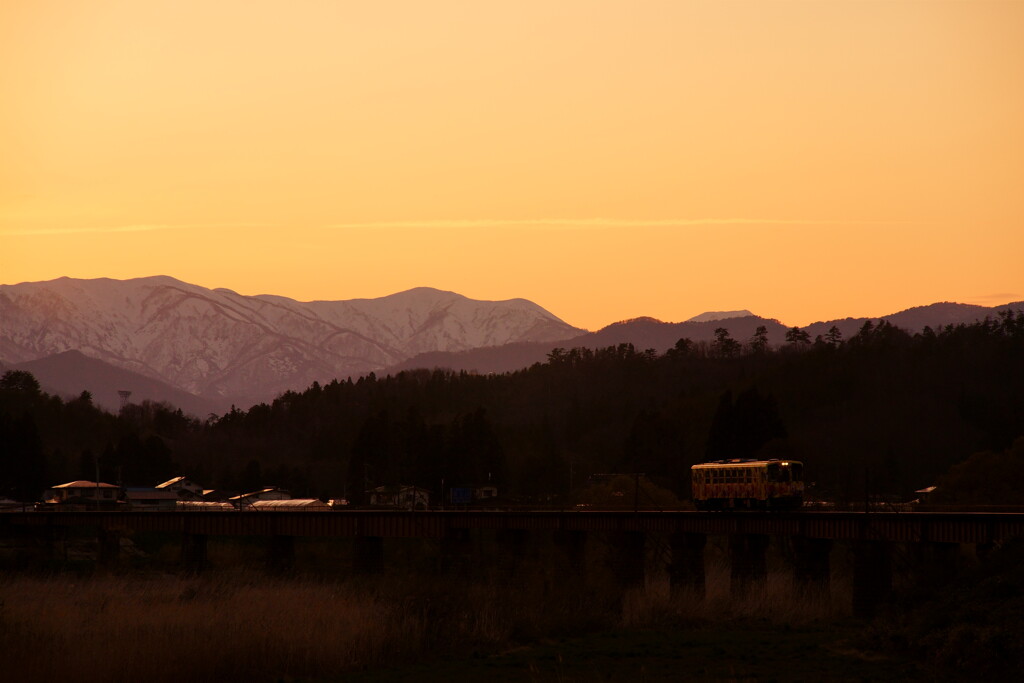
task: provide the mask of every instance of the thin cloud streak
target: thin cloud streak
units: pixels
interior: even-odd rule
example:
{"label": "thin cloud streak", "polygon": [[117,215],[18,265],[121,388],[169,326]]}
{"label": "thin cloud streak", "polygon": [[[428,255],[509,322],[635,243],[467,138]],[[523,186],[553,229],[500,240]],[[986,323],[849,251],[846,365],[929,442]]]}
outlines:
{"label": "thin cloud streak", "polygon": [[980,305],[1009,303],[1013,303],[1021,298],[1020,293],[994,293],[996,294],[979,295],[971,297],[967,297],[966,302]]}
{"label": "thin cloud streak", "polygon": [[221,228],[258,227],[269,227],[262,224],[246,223],[206,224],[145,224],[114,226],[104,226],[77,228],[17,228],[12,230],[0,231],[0,235],[7,236],[40,236],[132,233],[179,230]]}
{"label": "thin cloud streak", "polygon": [[[321,227],[328,229],[449,229],[514,227],[535,228],[589,229],[652,228],[727,225],[779,225],[802,226],[853,225],[911,225],[917,222],[907,221],[826,220],[806,219],[748,218],[613,219],[605,218],[541,218],[537,219],[467,219],[351,222],[329,224]],[[200,229],[237,228],[272,228],[285,226],[259,223],[196,223],[192,224],[140,224],[116,226],[37,228],[0,229],[0,236],[14,237],[35,236],[138,233],[149,232]]]}
{"label": "thin cloud streak", "polygon": [[904,223],[899,221],[827,220],[779,219],[771,218],[714,218],[682,219],[630,219],[580,218],[578,219],[525,219],[519,220],[497,219],[438,220],[390,221],[339,223],[326,226],[334,229],[357,228],[421,228],[426,229],[453,228],[516,227],[550,227],[574,229],[602,228],[649,227],[677,227],[711,225],[843,225],[866,224],[891,224]]}

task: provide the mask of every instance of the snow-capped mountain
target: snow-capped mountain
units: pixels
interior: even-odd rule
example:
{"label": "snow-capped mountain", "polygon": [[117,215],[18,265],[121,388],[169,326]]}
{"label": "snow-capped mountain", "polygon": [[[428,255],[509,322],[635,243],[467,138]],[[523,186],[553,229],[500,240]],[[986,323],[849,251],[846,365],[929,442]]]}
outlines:
{"label": "snow-capped mountain", "polygon": [[201,396],[267,400],[284,389],[303,389],[315,380],[323,382],[385,368],[422,352],[453,351],[525,341],[554,341],[576,336],[582,332],[533,303],[520,299],[494,302],[472,300],[455,293],[420,288],[376,299],[304,302],[272,295],[244,296],[226,289],[211,290],[164,276],[128,280],[60,278],[52,281],[0,286],[0,360],[16,364],[71,350],[159,380]]}

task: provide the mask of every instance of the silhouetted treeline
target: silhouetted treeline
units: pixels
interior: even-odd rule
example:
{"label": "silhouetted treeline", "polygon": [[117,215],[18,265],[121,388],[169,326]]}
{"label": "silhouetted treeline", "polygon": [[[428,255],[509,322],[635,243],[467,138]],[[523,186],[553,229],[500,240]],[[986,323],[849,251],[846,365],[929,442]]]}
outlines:
{"label": "silhouetted treeline", "polygon": [[382,378],[371,375],[288,392],[272,402],[197,421],[166,405],[129,406],[116,417],[94,408],[87,395],[68,401],[43,394],[28,373],[7,373],[0,387],[0,494],[25,494],[64,480],[95,477],[97,466],[103,479],[147,486],[182,473],[210,487],[244,490],[271,484],[289,488],[296,494],[360,499],[366,489],[385,484],[414,484],[437,492],[443,487],[496,483],[502,495],[528,501],[562,501],[592,473],[645,473],[650,480],[687,499],[690,465],[707,459],[762,456],[804,460],[808,478],[822,497],[860,500],[866,493],[902,497],[934,482],[953,465],[980,451],[1003,451],[1024,432],[1024,313],[1016,312],[992,320],[911,335],[884,322],[866,325],[847,341],[835,330],[814,340],[793,332],[783,347],[773,350],[757,332],[750,340],[732,340],[724,321],[713,343],[694,343],[684,338],[664,355],[623,345],[601,349],[553,349],[546,362],[515,373],[486,376],[440,370],[410,371]]}

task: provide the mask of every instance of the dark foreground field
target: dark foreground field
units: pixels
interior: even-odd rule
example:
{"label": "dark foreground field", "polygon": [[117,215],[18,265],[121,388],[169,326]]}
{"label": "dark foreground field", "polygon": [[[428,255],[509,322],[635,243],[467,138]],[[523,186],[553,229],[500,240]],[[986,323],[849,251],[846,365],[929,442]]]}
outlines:
{"label": "dark foreground field", "polygon": [[0,582],[0,653],[11,680],[208,681],[445,681],[468,680],[505,681],[650,681],[718,679],[749,680],[877,680],[893,676],[914,681],[929,678],[917,663],[863,651],[854,642],[860,629],[837,614],[827,618],[828,602],[795,609],[773,603],[779,596],[755,596],[749,603],[733,604],[724,597],[702,606],[657,596],[629,595],[617,606],[590,595],[539,596],[530,590],[480,584],[462,587],[426,581],[396,585],[340,584],[309,580],[271,580],[254,574],[233,572],[197,579],[170,577],[18,578]]}
{"label": "dark foreground field", "polygon": [[701,628],[628,629],[580,637],[549,640],[492,656],[445,660],[410,666],[381,669],[343,678],[352,683],[396,683],[400,681],[488,681],[493,683],[528,681],[559,683],[601,681],[657,682],[686,680],[785,681],[823,681],[934,680],[941,675],[910,659],[858,649],[855,643],[861,631],[856,625],[844,624],[814,627],[782,628],[759,622],[708,625]]}
{"label": "dark foreground field", "polygon": [[731,596],[727,565],[709,559],[706,599],[670,594],[664,576],[652,572],[644,590],[620,591],[597,571],[578,581],[538,564],[514,576],[499,571],[470,577],[406,571],[373,578],[340,577],[319,573],[274,576],[250,566],[229,566],[191,577],[152,567],[135,567],[108,574],[86,569],[0,573],[0,679],[23,682],[60,680],[157,683],[175,681],[307,681],[314,683],[389,681],[468,681],[869,680],[1004,679],[1024,662],[1022,554],[1014,552],[986,567],[976,567],[940,592],[922,593],[906,586],[879,618],[871,624],[851,619],[848,579],[837,570],[829,595],[798,594],[787,571],[770,571],[765,586],[742,597]]}

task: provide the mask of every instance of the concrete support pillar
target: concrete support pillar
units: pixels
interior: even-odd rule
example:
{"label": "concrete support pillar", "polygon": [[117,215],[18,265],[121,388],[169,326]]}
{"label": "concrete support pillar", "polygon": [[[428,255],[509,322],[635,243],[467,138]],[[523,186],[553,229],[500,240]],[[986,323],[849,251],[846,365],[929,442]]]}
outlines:
{"label": "concrete support pillar", "polygon": [[525,557],[530,533],[524,529],[498,529],[496,538],[497,548],[497,563],[499,572],[510,578],[514,578],[518,575],[522,562]]}
{"label": "concrete support pillar", "polygon": [[97,536],[98,545],[97,560],[98,564],[102,567],[113,567],[117,563],[120,552],[120,543],[121,535],[120,531],[116,530],[99,529]]}
{"label": "concrete support pillar", "polygon": [[384,570],[384,538],[375,536],[359,536],[354,539],[353,570],[356,574],[368,575],[381,574]]}
{"label": "concrete support pillar", "polygon": [[554,541],[562,550],[565,554],[569,572],[578,577],[586,576],[586,556],[587,532],[579,530],[557,530],[554,534]]}
{"label": "concrete support pillar", "polygon": [[870,619],[875,613],[878,605],[891,593],[892,585],[891,552],[888,544],[880,541],[856,541],[853,547],[853,568],[852,605],[854,618]]}
{"label": "concrete support pillar", "polygon": [[707,539],[706,534],[677,532],[672,534],[670,538],[671,554],[671,561],[668,567],[671,594],[675,595],[684,592],[697,595],[703,597],[705,593],[705,570],[704,551]]}
{"label": "concrete support pillar", "polygon": [[197,574],[203,571],[209,564],[208,560],[207,545],[208,536],[201,534],[195,534],[185,533],[182,537],[182,550],[181,554],[182,566],[186,572]]}
{"label": "concrete support pillar", "polygon": [[646,564],[645,549],[645,533],[638,531],[622,531],[611,535],[610,561],[613,572],[618,583],[625,588],[643,587],[645,582],[645,568]]}
{"label": "concrete support pillar", "polygon": [[731,593],[735,596],[742,596],[747,594],[750,589],[759,584],[763,584],[767,577],[766,558],[766,551],[770,537],[757,534],[734,534],[729,537],[730,541],[731,580],[730,587]]}
{"label": "concrete support pillar", "polygon": [[932,586],[938,586],[949,582],[955,578],[959,568],[960,558],[960,545],[956,543],[934,542],[922,542],[911,544],[910,550],[915,562],[916,582]]}
{"label": "concrete support pillar", "polygon": [[798,593],[815,593],[826,595],[830,592],[830,577],[831,573],[830,556],[832,545],[832,541],[828,539],[810,538],[802,536],[796,536],[792,539],[794,570],[794,586]]}
{"label": "concrete support pillar", "polygon": [[472,564],[473,554],[473,544],[469,529],[459,528],[449,528],[441,540],[440,567],[441,572],[446,574],[451,573],[468,574]]}
{"label": "concrete support pillar", "polygon": [[295,540],[294,536],[284,535],[273,535],[268,538],[266,559],[267,567],[270,571],[279,572],[284,572],[289,570],[294,566],[295,554]]}
{"label": "concrete support pillar", "polygon": [[[57,557],[56,550],[58,530],[53,525],[47,524],[43,529],[41,537],[41,551],[40,553],[42,562],[47,565],[51,564]],[[65,556],[67,547],[66,538],[66,529],[63,529],[65,540],[63,544]]]}

